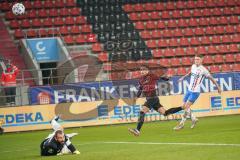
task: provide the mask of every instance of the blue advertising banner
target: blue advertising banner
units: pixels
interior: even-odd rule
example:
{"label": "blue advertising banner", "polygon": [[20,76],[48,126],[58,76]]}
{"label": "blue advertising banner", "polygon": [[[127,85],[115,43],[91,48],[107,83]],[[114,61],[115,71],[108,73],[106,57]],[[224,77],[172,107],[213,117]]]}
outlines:
{"label": "blue advertising banner", "polygon": [[42,39],[41,38],[37,39],[27,39],[26,41],[28,45],[31,50],[33,55],[36,59],[39,62],[54,61],[58,61],[59,57],[58,52],[57,39],[53,38],[46,38]]}
{"label": "blue advertising banner", "polygon": [[[108,81],[102,82],[82,83],[66,84],[62,85],[46,86],[30,87],[29,93],[31,104],[54,104],[70,102],[86,102],[101,100],[106,100],[124,98],[131,98],[136,96],[137,90],[137,80],[126,80],[122,81]],[[159,96],[170,95],[185,94],[188,88],[190,79],[188,76],[184,81],[180,83],[178,82],[179,76],[170,78],[172,79],[169,82],[159,81],[156,87],[157,89],[157,93]],[[226,73],[214,74],[213,76],[218,83],[223,91],[240,90],[240,75],[239,71],[234,73]],[[213,92],[218,91],[216,87],[209,79],[205,78],[201,86],[201,93]]]}

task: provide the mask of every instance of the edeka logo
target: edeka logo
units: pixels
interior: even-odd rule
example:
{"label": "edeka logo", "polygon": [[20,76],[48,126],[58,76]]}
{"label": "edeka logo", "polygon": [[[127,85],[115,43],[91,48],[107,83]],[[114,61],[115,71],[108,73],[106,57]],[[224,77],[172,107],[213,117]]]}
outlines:
{"label": "edeka logo", "polygon": [[[126,116],[135,115],[139,113],[140,111],[140,105],[134,105],[130,106],[114,106],[113,111],[114,115],[112,116],[124,116],[122,115]],[[99,106],[98,107],[98,117],[107,116],[109,116],[109,107],[106,105],[101,105]]]}
{"label": "edeka logo", "polygon": [[213,109],[222,109],[222,107],[229,107],[227,108],[236,107],[240,107],[240,97],[230,97],[224,98],[220,96],[214,96],[210,98],[210,102],[212,110]]}
{"label": "edeka logo", "polygon": [[22,123],[37,122],[41,122],[43,121],[43,117],[41,113],[39,112],[35,112],[37,113],[26,113],[16,114],[12,114],[0,115],[0,119],[4,118],[3,119],[5,120],[6,124],[13,124]]}

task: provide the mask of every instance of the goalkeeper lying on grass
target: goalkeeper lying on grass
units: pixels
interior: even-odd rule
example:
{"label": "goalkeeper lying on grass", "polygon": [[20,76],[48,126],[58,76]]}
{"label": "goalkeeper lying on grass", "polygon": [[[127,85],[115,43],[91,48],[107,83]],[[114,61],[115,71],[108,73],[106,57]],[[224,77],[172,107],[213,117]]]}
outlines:
{"label": "goalkeeper lying on grass", "polygon": [[70,153],[75,154],[79,154],[81,153],[77,150],[76,149],[70,141],[70,139],[78,133],[64,134],[62,126],[57,122],[59,118],[59,116],[56,116],[51,122],[54,132],[47,137],[41,144],[40,146],[41,152],[41,156],[50,156],[57,155],[70,154]]}

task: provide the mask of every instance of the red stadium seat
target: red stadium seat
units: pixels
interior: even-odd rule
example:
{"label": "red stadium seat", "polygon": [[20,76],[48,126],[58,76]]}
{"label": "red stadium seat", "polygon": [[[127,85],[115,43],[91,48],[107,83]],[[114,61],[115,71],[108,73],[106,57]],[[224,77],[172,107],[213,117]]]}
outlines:
{"label": "red stadium seat", "polygon": [[221,71],[224,72],[230,72],[231,70],[231,65],[227,64],[223,64],[221,67]]}
{"label": "red stadium seat", "polygon": [[216,73],[220,72],[220,67],[217,65],[211,65],[210,68],[210,72],[212,73]]}
{"label": "red stadium seat", "polygon": [[164,29],[162,33],[164,34],[161,34],[165,37],[168,37],[169,38],[173,36],[173,34],[172,30],[165,29],[165,31]]}
{"label": "red stadium seat", "polygon": [[30,38],[37,37],[37,34],[35,30],[30,29],[28,30],[27,31],[27,37]]}
{"label": "red stadium seat", "polygon": [[227,62],[231,62],[229,63],[234,62],[235,62],[235,59],[233,54],[226,54],[225,57],[225,61]]}
{"label": "red stadium seat", "polygon": [[188,46],[189,44],[189,40],[187,38],[183,37],[184,38],[180,38],[180,45],[183,46]]}
{"label": "red stadium seat", "polygon": [[236,60],[236,62],[240,62],[240,53],[238,53],[239,54],[236,54],[235,62]]}
{"label": "red stadium seat", "polygon": [[70,15],[75,16],[81,15],[80,14],[80,8],[76,7],[69,9],[70,11],[69,10]]}
{"label": "red stadium seat", "polygon": [[221,16],[222,14],[222,12],[220,8],[212,8],[211,10],[211,14],[215,16]]}
{"label": "red stadium seat", "polygon": [[190,10],[186,9],[182,11],[182,17],[187,18],[191,17],[191,13]]}
{"label": "red stadium seat", "polygon": [[194,9],[192,15],[194,17],[201,17],[202,15],[202,13],[200,9]]}
{"label": "red stadium seat", "polygon": [[80,31],[80,26],[76,25],[70,27],[70,32],[73,34],[78,34],[82,31]]}
{"label": "red stadium seat", "polygon": [[132,5],[131,4],[127,4],[123,6],[124,11],[127,12],[132,12],[133,10]]}
{"label": "red stadium seat", "polygon": [[192,64],[192,61],[190,57],[183,57],[182,60],[182,65],[188,66]]}
{"label": "red stadium seat", "polygon": [[30,10],[26,13],[28,14],[28,18],[33,19],[31,18],[36,18],[37,16],[37,10]]}
{"label": "red stadium seat", "polygon": [[236,32],[239,33],[240,33],[240,25],[237,25],[236,28]]}
{"label": "red stadium seat", "polygon": [[140,20],[149,20],[150,18],[149,14],[147,13],[149,12],[141,12],[139,16]]}
{"label": "red stadium seat", "polygon": [[228,46],[226,45],[222,45],[218,46],[218,48],[219,52],[217,53],[221,53],[224,54],[229,52]]}
{"label": "red stadium seat", "polygon": [[180,58],[172,58],[171,61],[171,66],[180,66],[181,65]]}
{"label": "red stadium seat", "polygon": [[55,26],[59,26],[64,25],[63,19],[60,17],[56,17],[58,18],[55,18],[53,23],[54,23]]}
{"label": "red stadium seat", "polygon": [[90,33],[92,30],[90,26],[91,25],[86,24],[84,25],[82,25],[82,32],[85,33]]}
{"label": "red stadium seat", "polygon": [[181,27],[187,27],[188,25],[187,21],[184,19],[179,19],[178,22],[178,26]]}
{"label": "red stadium seat", "polygon": [[31,26],[29,19],[24,19],[23,21],[22,19],[21,27],[24,28],[30,28]]}
{"label": "red stadium seat", "polygon": [[220,36],[212,36],[212,38],[211,42],[214,44],[220,44],[221,42]]}
{"label": "red stadium seat", "polygon": [[88,42],[93,43],[97,42],[97,36],[94,34],[90,33],[89,35],[88,33],[86,37],[87,41]]}
{"label": "red stadium seat", "polygon": [[207,51],[205,47],[204,46],[200,46],[198,47],[197,48],[197,52],[199,55],[203,55],[207,54]]}
{"label": "red stadium seat", "polygon": [[197,8],[205,8],[206,6],[205,1],[202,1],[200,0],[196,2],[195,6],[197,6]]}
{"label": "red stadium seat", "polygon": [[169,11],[162,11],[161,14],[161,18],[166,19],[170,19],[171,17],[169,13]]}
{"label": "red stadium seat", "polygon": [[171,38],[169,41],[169,45],[170,47],[174,47],[178,46],[178,40],[175,38]]}
{"label": "red stadium seat", "polygon": [[204,35],[204,31],[203,28],[198,27],[196,28],[194,34],[195,32],[195,35],[199,36]]}
{"label": "red stadium seat", "polygon": [[[240,5],[239,5],[235,7],[234,7],[233,11],[235,15],[239,15],[240,13],[240,6],[239,8]],[[240,3],[240,2],[239,1],[239,3]]]}
{"label": "red stadium seat", "polygon": [[59,34],[59,30],[55,28],[51,28],[53,29],[49,29],[48,32],[48,36],[58,36]]}
{"label": "red stadium seat", "polygon": [[8,11],[5,15],[6,20],[10,20],[15,19],[15,15],[11,12],[13,11]]}
{"label": "red stadium seat", "polygon": [[166,27],[164,21],[159,20],[157,23],[157,28],[160,29],[164,29]]}
{"label": "red stadium seat", "polygon": [[156,39],[154,38],[160,38],[161,36],[161,31],[159,30],[156,30],[152,31],[152,38]]}
{"label": "red stadium seat", "polygon": [[43,1],[44,5],[43,3],[44,8],[51,8],[55,6],[55,5],[54,1],[50,0],[46,0],[48,1]]}
{"label": "red stadium seat", "polygon": [[227,25],[225,28],[225,32],[228,33],[235,33],[235,31],[234,26],[230,25]]}
{"label": "red stadium seat", "polygon": [[232,52],[239,52],[239,48],[237,44],[231,44],[229,47],[229,51]]}
{"label": "red stadium seat", "polygon": [[159,60],[159,61],[162,66],[169,67],[170,66],[169,59],[162,58],[162,59]]}
{"label": "red stadium seat", "polygon": [[230,24],[239,24],[239,21],[238,16],[231,16],[229,20]]}
{"label": "red stadium seat", "polygon": [[[41,23],[40,19],[36,18],[34,19],[32,19],[32,27],[34,28],[38,28],[42,26],[42,21]],[[50,26],[53,24],[51,23],[48,25],[46,26]]]}
{"label": "red stadium seat", "polygon": [[49,16],[53,17],[57,17],[58,15],[58,10],[54,8],[50,9],[49,10]]}
{"label": "red stadium seat", "polygon": [[206,55],[203,60],[203,63],[206,64],[213,64],[214,63],[212,57],[207,55]]}
{"label": "red stadium seat", "polygon": [[188,26],[194,27],[198,26],[198,23],[196,18],[190,18],[188,24],[190,25]]}
{"label": "red stadium seat", "polygon": [[[231,36],[230,35],[224,35],[224,36],[222,36],[222,43],[231,43],[232,42]],[[233,41],[234,42],[234,40]],[[238,37],[238,36],[237,36]],[[240,40],[240,39],[239,39]],[[239,42],[240,42],[240,41]]]}
{"label": "red stadium seat", "polygon": [[65,6],[66,5],[68,7],[74,7],[76,4],[74,0],[66,0]]}
{"label": "red stadium seat", "polygon": [[157,44],[155,40],[148,40],[146,43],[147,46],[152,49],[152,48],[156,48],[157,46]]}
{"label": "red stadium seat", "polygon": [[196,53],[195,48],[193,47],[187,47],[186,50],[186,55],[195,55]]}
{"label": "red stadium seat", "polygon": [[228,20],[226,16],[221,16],[219,20],[218,24],[223,24],[224,25],[228,24]]}
{"label": "red stadium seat", "polygon": [[182,29],[177,28],[173,31],[174,35],[172,36],[178,37],[182,37],[184,35],[182,31]]}
{"label": "red stadium seat", "polygon": [[51,18],[45,18],[47,19],[43,19],[43,26],[45,27],[49,27],[53,26],[53,22]]}
{"label": "red stadium seat", "polygon": [[180,18],[181,16],[180,10],[173,10],[172,15],[173,18]]}
{"label": "red stadium seat", "polygon": [[141,30],[145,29],[145,27],[144,22],[140,21],[138,21],[137,23],[136,21],[135,27],[136,29]]}
{"label": "red stadium seat", "polygon": [[0,9],[3,11],[8,11],[10,7],[10,4],[7,2],[1,2]]}
{"label": "red stadium seat", "polygon": [[219,7],[223,7],[227,4],[225,4],[225,0],[218,0],[218,3],[215,4]]}
{"label": "red stadium seat", "polygon": [[153,52],[153,57],[157,58],[165,56],[164,55],[163,50],[161,49],[154,49]]}
{"label": "red stadium seat", "polygon": [[75,24],[86,24],[87,22],[86,18],[83,16],[77,16],[75,19]]}
{"label": "red stadium seat", "polygon": [[143,12],[144,10],[143,5],[140,3],[138,3],[133,6],[133,7],[135,11],[139,12]]}
{"label": "red stadium seat", "polygon": [[156,25],[154,21],[147,21],[146,24],[146,29],[150,29],[151,30],[156,28]]}
{"label": "red stadium seat", "polygon": [[60,0],[55,0],[55,5],[57,8],[61,8],[65,7],[64,1]]}
{"label": "red stadium seat", "polygon": [[137,13],[135,12],[131,13],[129,15],[130,20],[135,21],[141,20],[140,19]]}
{"label": "red stadium seat", "polygon": [[187,36],[193,36],[194,34],[194,32],[192,28],[188,28],[184,29],[184,35]]}
{"label": "red stadium seat", "polygon": [[170,1],[166,3],[166,9],[169,10],[174,10],[175,8],[174,2]]}
{"label": "red stadium seat", "polygon": [[68,35],[64,37],[64,39],[65,43],[69,45],[74,44],[74,40],[73,36]]}
{"label": "red stadium seat", "polygon": [[187,73],[186,68],[180,67],[181,68],[177,68],[177,75],[185,75]]}
{"label": "red stadium seat", "polygon": [[211,39],[207,36],[205,36],[201,38],[201,42],[203,45],[207,45],[211,43],[210,40]]}
{"label": "red stadium seat", "polygon": [[[174,55],[174,50],[169,48],[167,48],[166,50],[165,48],[164,55],[166,57],[173,57]],[[175,63],[173,62],[171,61],[171,63]]]}
{"label": "red stadium seat", "polygon": [[185,52],[183,48],[182,47],[178,47],[177,49],[176,47],[175,54],[177,56],[185,56]]}
{"label": "red stadium seat", "polygon": [[226,2],[227,6],[233,6],[237,5],[236,1],[234,0],[230,0],[226,1],[227,3]]}
{"label": "red stadium seat", "polygon": [[69,16],[70,13],[69,12],[68,8],[61,8],[59,11],[59,15],[64,17],[65,16]]}
{"label": "red stadium seat", "polygon": [[[232,41],[238,43],[240,42],[240,35],[238,34],[234,34],[232,37]],[[227,37],[229,37],[228,35]]]}
{"label": "red stadium seat", "polygon": [[175,75],[176,73],[174,68],[168,68],[167,73],[169,75]]}
{"label": "red stadium seat", "polygon": [[24,38],[24,34],[22,30],[18,29],[16,29],[14,33],[14,37],[17,39],[19,39]]}
{"label": "red stadium seat", "polygon": [[159,39],[158,42],[158,47],[167,47],[168,45],[168,41],[165,39]]}
{"label": "red stadium seat", "polygon": [[166,10],[165,9],[164,3],[160,2],[158,2],[157,4],[156,2],[155,9],[155,10],[160,11]]}
{"label": "red stadium seat", "polygon": [[12,29],[16,29],[20,27],[19,22],[16,20],[11,20],[9,25],[10,25],[11,30]]}
{"label": "red stadium seat", "polygon": [[224,28],[223,26],[215,26],[214,28],[214,32],[217,34],[224,34],[225,33]]}
{"label": "red stadium seat", "polygon": [[141,37],[144,39],[148,39],[152,38],[150,32],[146,30],[144,30],[140,32]]}
{"label": "red stadium seat", "polygon": [[193,37],[191,38],[190,39],[190,44],[193,45],[200,45],[201,44],[198,37]]}
{"label": "red stadium seat", "polygon": [[74,23],[74,18],[71,16],[69,16],[65,18],[65,24],[68,25],[73,25]]}
{"label": "red stadium seat", "polygon": [[214,59],[215,63],[223,63],[224,62],[223,55],[218,55],[220,54],[216,55],[215,54]]}
{"label": "red stadium seat", "polygon": [[87,42],[86,39],[85,35],[81,34],[77,36],[76,39],[76,43],[79,44],[83,44]]}
{"label": "red stadium seat", "polygon": [[213,54],[214,54],[218,53],[218,51],[216,47],[217,46],[210,45],[208,48],[208,53]]}
{"label": "red stadium seat", "polygon": [[152,3],[146,3],[144,6],[144,10],[147,11],[154,11],[154,4]]}
{"label": "red stadium seat", "polygon": [[200,18],[199,19],[199,25],[202,26],[208,26],[209,24],[209,22],[207,18],[202,17]]}
{"label": "red stadium seat", "polygon": [[43,18],[47,17],[48,15],[48,13],[46,9],[42,9],[38,10],[38,17]]}
{"label": "red stadium seat", "polygon": [[207,35],[211,35],[215,34],[213,27],[208,26],[205,31],[206,36]]}
{"label": "red stadium seat", "polygon": [[153,11],[155,12],[150,12],[150,18],[154,20],[156,20],[160,19],[160,17],[159,12]]}
{"label": "red stadium seat", "polygon": [[48,34],[46,30],[44,29],[39,29],[38,33],[39,35],[39,37],[46,37]]}
{"label": "red stadium seat", "polygon": [[240,64],[238,63],[234,63],[236,64],[233,64],[232,70],[235,71],[240,71]]}
{"label": "red stadium seat", "polygon": [[65,35],[69,33],[68,30],[69,29],[65,26],[61,26],[59,29],[61,35]]}
{"label": "red stadium seat", "polygon": [[209,8],[204,8],[202,11],[202,15],[208,17],[206,16],[211,16],[212,14]]}
{"label": "red stadium seat", "polygon": [[184,9],[186,6],[186,2],[184,1],[176,1],[176,8],[179,9]]}
{"label": "red stadium seat", "polygon": [[38,0],[32,2],[33,4],[31,5],[35,8],[43,8],[42,1]]}
{"label": "red stadium seat", "polygon": [[169,20],[167,24],[167,25],[169,28],[173,28],[177,27],[177,24],[175,20]]}
{"label": "red stadium seat", "polygon": [[196,6],[195,1],[191,0],[189,2],[188,0],[186,4],[187,8],[191,9],[196,8],[197,4]]}
{"label": "red stadium seat", "polygon": [[92,51],[95,52],[101,52],[102,51],[102,47],[100,43],[94,43],[92,46]]}
{"label": "red stadium seat", "polygon": [[212,25],[216,25],[220,22],[218,22],[218,17],[210,17],[209,20],[209,24]]}

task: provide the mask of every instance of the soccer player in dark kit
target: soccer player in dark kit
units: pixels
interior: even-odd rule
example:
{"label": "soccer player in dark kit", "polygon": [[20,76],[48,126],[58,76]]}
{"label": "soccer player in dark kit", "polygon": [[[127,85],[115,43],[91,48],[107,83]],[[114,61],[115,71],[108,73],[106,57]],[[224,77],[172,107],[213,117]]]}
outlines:
{"label": "soccer player in dark kit", "polygon": [[74,154],[80,154],[80,153],[73,145],[70,140],[73,136],[77,135],[77,133],[65,134],[64,135],[63,128],[58,122],[59,116],[57,116],[50,122],[54,131],[53,133],[49,134],[47,138],[44,139],[40,146],[41,152],[41,156],[49,156],[69,154],[71,153]]}
{"label": "soccer player in dark kit", "polygon": [[160,104],[159,99],[156,93],[156,89],[155,87],[158,80],[161,79],[165,81],[168,81],[170,78],[170,76],[163,77],[159,77],[150,71],[148,67],[147,66],[144,66],[140,67],[141,76],[142,76],[139,80],[139,85],[138,90],[137,97],[140,97],[142,94],[145,98],[146,96],[146,101],[142,107],[139,117],[137,127],[136,129],[129,128],[128,131],[136,136],[138,136],[140,135],[140,131],[144,122],[144,118],[146,113],[149,112],[150,109],[153,109],[161,114],[166,116],[170,114],[171,114],[171,110],[167,112],[166,111],[162,105]]}

